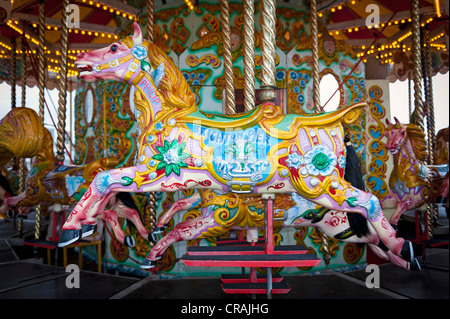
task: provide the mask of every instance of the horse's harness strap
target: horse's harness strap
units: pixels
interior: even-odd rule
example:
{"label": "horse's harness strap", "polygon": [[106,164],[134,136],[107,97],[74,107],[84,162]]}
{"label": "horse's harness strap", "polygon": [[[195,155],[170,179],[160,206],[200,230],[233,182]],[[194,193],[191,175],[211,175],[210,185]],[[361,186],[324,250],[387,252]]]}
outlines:
{"label": "horse's harness strap", "polygon": [[132,59],[134,57],[130,54],[127,55],[118,59],[114,59],[109,61],[105,63],[95,65],[93,70],[98,72],[105,69],[111,68],[115,68],[119,66],[123,63],[128,61]]}

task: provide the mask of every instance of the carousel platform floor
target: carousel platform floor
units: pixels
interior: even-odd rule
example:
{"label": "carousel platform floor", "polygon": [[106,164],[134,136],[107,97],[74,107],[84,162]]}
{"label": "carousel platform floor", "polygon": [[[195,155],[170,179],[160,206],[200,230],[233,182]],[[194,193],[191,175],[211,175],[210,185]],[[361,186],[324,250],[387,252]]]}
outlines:
{"label": "carousel platform floor", "polygon": [[[5,299],[181,299],[185,300],[194,299],[232,299],[236,300],[251,299],[252,295],[236,295],[226,294],[222,291],[220,279],[215,277],[172,279],[162,279],[157,275],[152,275],[141,279],[81,270],[80,275],[80,288],[67,288],[66,281],[69,274],[65,272],[64,268],[41,264],[33,263],[33,259],[0,263],[0,300]],[[291,288],[289,293],[281,295],[273,295],[273,299],[449,299],[448,249],[429,249],[427,253],[427,261],[420,272],[409,272],[390,264],[380,265],[380,288],[367,288],[365,282],[368,275],[364,270],[343,273],[334,271],[327,271],[320,275],[289,275],[284,278]],[[255,299],[265,299],[266,295],[254,295]]]}
{"label": "carousel platform floor", "polygon": [[[142,278],[114,275],[85,270],[80,271],[80,288],[67,288],[66,280],[70,273],[66,273],[64,268],[44,264],[33,258],[20,259],[21,254],[15,252],[20,246],[20,239],[15,235],[11,224],[1,224],[0,229],[0,300],[19,299],[145,299],[169,300],[176,299],[183,301],[214,299],[228,301],[233,300],[242,302],[247,299],[265,300],[267,295],[240,295],[226,294],[222,291],[220,277],[184,277],[180,279],[162,279],[158,274]],[[331,270],[325,271],[319,275],[289,275],[283,276],[291,289],[287,294],[273,295],[273,300],[318,299],[449,299],[449,258],[448,247],[443,248],[427,248],[425,263],[422,256],[418,258],[422,266],[422,272],[409,272],[389,263],[380,265],[380,288],[367,288],[365,282],[368,275],[364,269],[343,273]],[[26,221],[25,232],[28,226]]]}

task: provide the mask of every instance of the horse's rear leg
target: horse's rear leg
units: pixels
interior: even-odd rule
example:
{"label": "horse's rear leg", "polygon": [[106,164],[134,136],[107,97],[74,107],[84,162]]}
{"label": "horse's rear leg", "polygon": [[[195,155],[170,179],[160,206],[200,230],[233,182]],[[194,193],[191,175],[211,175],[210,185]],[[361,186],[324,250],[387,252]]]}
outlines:
{"label": "horse's rear leg", "polygon": [[135,226],[140,236],[147,240],[150,240],[148,231],[143,224],[140,217],[139,213],[135,209],[128,207],[120,207],[116,209],[118,217],[122,217],[132,222]]}
{"label": "horse's rear leg", "polygon": [[373,195],[353,187],[345,181],[341,180],[340,187],[346,188],[346,198],[340,206],[330,194],[324,194],[317,198],[311,200],[332,210],[340,210],[362,214],[370,223],[376,232],[383,244],[394,254],[401,257],[408,262],[412,262],[414,259],[414,253],[410,242],[401,238],[396,237],[396,232],[387,220],[382,212],[379,200]]}
{"label": "horse's rear leg", "polygon": [[119,223],[118,217],[115,211],[110,209],[105,209],[101,215],[101,217],[106,223],[110,225],[113,231],[115,236],[118,240],[120,242],[126,246],[129,247],[134,247],[135,245],[135,241],[133,237],[134,236],[126,236],[125,233],[120,226],[120,221]]}
{"label": "horse's rear leg", "polygon": [[157,259],[166,251],[168,247],[174,243],[179,241],[190,240],[195,239],[199,237],[210,228],[218,225],[212,219],[206,218],[202,215],[198,217],[178,224],[165,236],[154,246],[142,263],[140,267],[143,269],[149,269],[155,267]]}
{"label": "horse's rear leg", "polygon": [[166,226],[169,222],[172,217],[177,213],[181,211],[191,209],[199,204],[201,200],[201,197],[199,193],[195,193],[188,197],[177,200],[173,204],[167,211],[159,220],[154,230],[152,231],[150,239],[153,239],[154,242],[156,242],[156,234],[162,233],[167,226]]}

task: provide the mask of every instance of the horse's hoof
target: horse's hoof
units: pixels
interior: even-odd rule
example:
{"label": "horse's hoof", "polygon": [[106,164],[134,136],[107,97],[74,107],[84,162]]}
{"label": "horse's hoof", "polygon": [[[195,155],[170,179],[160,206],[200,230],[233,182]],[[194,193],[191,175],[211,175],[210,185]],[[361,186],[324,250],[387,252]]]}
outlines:
{"label": "horse's hoof", "polygon": [[124,241],[124,245],[131,248],[135,247],[135,240],[133,236],[125,236]]}
{"label": "horse's hoof", "polygon": [[415,259],[410,263],[410,271],[421,271],[421,267],[419,262],[418,262],[417,258],[413,258]]}
{"label": "horse's hoof", "polygon": [[79,229],[68,229],[66,230],[62,230],[60,238],[58,243],[58,247],[64,247],[69,245],[77,241],[81,238],[81,230]]}
{"label": "horse's hoof", "polygon": [[157,226],[152,232],[154,234],[159,234],[163,232],[167,227],[165,224],[164,226],[160,227]]}
{"label": "horse's hoof", "polygon": [[333,236],[335,239],[342,240],[349,238],[355,235],[355,231],[350,228],[347,229]]}
{"label": "horse's hoof", "polygon": [[411,242],[407,240],[405,240],[402,248],[400,254],[403,259],[411,263],[413,262],[415,258],[414,255],[414,251],[413,246]]}
{"label": "horse's hoof", "polygon": [[95,230],[96,225],[82,225],[81,228],[82,238],[86,237],[93,234]]}
{"label": "horse's hoof", "polygon": [[150,234],[149,232],[148,239],[148,240],[155,244],[158,242],[158,238],[157,233],[151,232]]}
{"label": "horse's hoof", "polygon": [[141,269],[150,269],[155,267],[156,265],[156,261],[147,259],[144,259],[140,266]]}
{"label": "horse's hoof", "polygon": [[311,220],[311,223],[317,223],[321,221],[325,215],[325,214],[330,210],[322,206],[322,208],[314,210],[304,216],[305,219]]}

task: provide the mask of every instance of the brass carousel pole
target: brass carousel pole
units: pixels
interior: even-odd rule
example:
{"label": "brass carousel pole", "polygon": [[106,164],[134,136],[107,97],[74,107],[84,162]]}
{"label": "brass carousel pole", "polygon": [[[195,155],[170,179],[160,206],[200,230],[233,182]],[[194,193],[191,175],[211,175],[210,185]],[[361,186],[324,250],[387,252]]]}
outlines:
{"label": "brass carousel pole", "polygon": [[310,24],[312,43],[312,49],[311,47],[312,55],[312,66],[313,88],[313,97],[314,107],[315,113],[321,113],[322,111],[320,103],[320,91],[319,64],[319,48],[318,39],[319,41],[318,32],[318,25],[317,4],[317,0],[310,0]]}
{"label": "brass carousel pole", "polygon": [[426,85],[425,89],[426,101],[427,130],[428,138],[428,158],[427,163],[433,166],[434,162],[433,150],[435,146],[435,121],[434,106],[432,86],[432,79],[431,48],[430,43],[429,30],[428,26],[423,29],[424,50],[423,48],[424,56],[424,78],[426,78]]}
{"label": "brass carousel pole", "polygon": [[[424,78],[426,78],[426,85],[425,89],[426,101],[427,130],[428,140],[428,150],[427,165],[434,165],[434,155],[433,151],[436,145],[435,124],[435,114],[433,97],[432,78],[432,68],[431,51],[429,29],[428,24],[423,30],[423,44],[424,60],[423,58],[424,66]],[[428,218],[428,222],[430,226],[433,217],[436,220],[438,217],[438,207],[433,204],[428,204],[427,212],[429,213]],[[433,228],[429,227],[429,236],[432,236],[432,229]]]}
{"label": "brass carousel pole", "polygon": [[[424,115],[425,115],[422,97],[422,87],[421,83],[422,79],[421,64],[422,61],[421,56],[421,33],[419,5],[419,0],[411,0],[412,34],[412,47],[413,69],[414,97],[414,107],[413,116],[410,121],[415,124],[425,133]],[[428,239],[433,238],[432,223],[432,217],[433,213],[430,205],[427,205],[427,217],[426,215],[428,226]]]}
{"label": "brass carousel pole", "polygon": [[411,92],[411,79],[409,74],[408,76],[408,99],[409,117],[407,118],[411,119],[412,113],[412,109]]}
{"label": "brass carousel pole", "polygon": [[[276,17],[276,0],[262,0],[260,3],[262,15],[261,16],[261,53],[262,57],[261,72],[261,89],[260,98],[261,102],[266,103],[274,104],[276,97],[275,87],[276,89],[275,74],[276,68],[275,64],[276,53],[275,49],[276,45],[275,31]],[[272,207],[272,202],[274,198],[274,194],[264,194],[262,199],[265,199],[266,205],[265,224],[266,222],[266,246],[269,245],[273,248],[273,237],[272,220],[273,216],[269,216],[267,212],[267,207]],[[267,297],[269,300],[272,296],[272,267],[266,267],[267,279]]]}
{"label": "brass carousel pole", "polygon": [[254,0],[244,0],[243,5],[244,3],[244,105],[245,111],[249,111],[253,109],[255,105],[255,68],[254,41]]}
{"label": "brass carousel pole", "polygon": [[[26,107],[26,81],[27,77],[26,70],[26,47],[25,42],[26,40],[24,35],[25,33],[25,22],[22,22],[23,29],[23,33],[21,46],[22,52],[22,61],[21,78],[22,86],[21,103],[21,107]],[[25,167],[25,158],[21,157],[19,160],[19,192],[22,193],[25,191],[25,180],[26,176]],[[21,234],[23,231],[23,218],[18,218],[18,232]],[[23,210],[23,207],[19,207],[19,214],[20,216]]]}
{"label": "brass carousel pole", "polygon": [[57,146],[56,164],[62,166],[65,158],[64,154],[65,146],[65,135],[66,113],[67,87],[68,52],[68,38],[69,34],[68,25],[68,14],[67,9],[69,5],[69,0],[63,0],[62,4],[61,33],[60,49],[61,59],[61,66],[59,74],[59,95],[58,116],[57,139]]}
{"label": "brass carousel pole", "polygon": [[275,22],[276,24],[275,9],[276,5],[275,0],[263,0],[260,2],[262,15],[261,16],[261,30],[262,28],[261,41],[262,64],[261,71],[261,89],[260,100],[263,102],[274,102],[276,99],[276,94],[275,90],[276,86],[275,77],[276,68],[275,67],[276,60],[275,46],[276,42],[275,35]]}
{"label": "brass carousel pole", "polygon": [[154,27],[153,29],[154,21],[154,1],[152,0],[148,0],[147,3],[147,24],[146,28],[147,34],[147,40],[148,40],[152,42],[154,41]]}
{"label": "brass carousel pole", "polygon": [[414,94],[414,109],[413,113],[415,117],[411,119],[417,125],[424,131],[424,116],[422,96],[422,89],[421,82],[422,78],[421,69],[421,49],[420,26],[419,0],[412,0],[411,3],[412,31],[412,50],[413,66],[412,70],[413,72]]}
{"label": "brass carousel pole", "polygon": [[[147,28],[146,26],[147,33],[147,37],[149,41],[153,42],[154,38],[154,0],[147,0]],[[156,224],[156,192],[148,192],[149,215],[149,219],[150,219],[149,223],[150,231],[154,231]],[[152,247],[157,243],[150,242],[150,247]]]}
{"label": "brass carousel pole", "polygon": [[[45,78],[45,54],[44,50],[45,32],[45,9],[44,0],[39,0],[39,18],[38,35],[39,39],[38,54],[38,77],[39,99],[39,117],[44,125],[44,107],[45,99],[44,101]],[[40,239],[42,206],[39,203],[36,208],[35,227],[35,239]]]}
{"label": "brass carousel pole", "polygon": [[[322,113],[322,109],[320,103],[320,89],[319,82],[320,84],[319,71],[319,48],[318,23],[317,4],[317,0],[310,0],[310,15],[311,27],[312,49],[311,47],[312,55],[312,64],[313,86],[313,95],[314,107],[315,113]],[[326,267],[327,269],[329,265],[331,258],[330,252],[329,239],[327,235],[316,228],[316,231],[320,234],[322,242],[323,256]]]}
{"label": "brass carousel pole", "polygon": [[11,84],[11,109],[14,109],[16,106],[16,79],[17,59],[16,44],[16,40],[14,37],[11,42],[11,80],[10,78]]}
{"label": "brass carousel pole", "polygon": [[228,0],[220,0],[220,7],[223,44],[223,52],[224,66],[225,82],[226,110],[228,114],[236,114],[235,98],[234,83],[233,64],[232,60],[231,37],[229,5]]}

